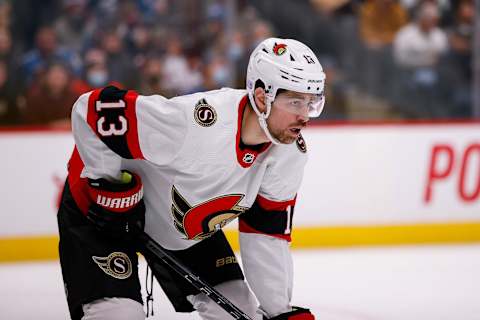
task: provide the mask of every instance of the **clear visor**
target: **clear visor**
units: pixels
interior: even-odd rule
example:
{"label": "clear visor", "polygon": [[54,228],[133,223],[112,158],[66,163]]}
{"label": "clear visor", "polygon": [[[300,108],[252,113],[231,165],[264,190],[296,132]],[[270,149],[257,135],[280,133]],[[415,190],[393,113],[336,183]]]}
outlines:
{"label": "clear visor", "polygon": [[291,94],[287,93],[283,93],[278,95],[273,102],[273,106],[284,110],[291,113],[303,116],[314,117],[318,117],[321,113],[323,108],[324,102],[324,94],[307,94],[295,93]]}

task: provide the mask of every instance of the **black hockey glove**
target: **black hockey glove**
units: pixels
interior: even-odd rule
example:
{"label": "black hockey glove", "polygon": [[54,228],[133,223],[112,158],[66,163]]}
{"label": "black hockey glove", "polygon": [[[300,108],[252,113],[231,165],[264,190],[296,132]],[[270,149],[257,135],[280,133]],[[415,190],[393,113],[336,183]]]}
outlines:
{"label": "black hockey glove", "polygon": [[[294,306],[292,311],[281,314],[273,318],[270,318],[270,320],[315,320],[315,319],[314,315],[310,312],[310,310],[305,308],[297,307]],[[269,318],[264,317],[264,320],[266,320]]]}
{"label": "black hockey glove", "polygon": [[138,230],[143,230],[145,219],[145,205],[143,199],[143,186],[140,177],[133,173],[126,171],[122,171],[122,181],[118,182],[111,182],[105,179],[89,179],[89,195],[92,201],[88,211],[87,218],[95,224],[99,230],[115,238],[133,239]]}

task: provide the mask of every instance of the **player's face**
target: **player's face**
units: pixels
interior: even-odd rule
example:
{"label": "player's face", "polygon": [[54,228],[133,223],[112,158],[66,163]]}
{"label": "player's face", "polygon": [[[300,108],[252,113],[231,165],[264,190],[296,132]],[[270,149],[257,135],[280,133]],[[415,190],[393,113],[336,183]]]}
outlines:
{"label": "player's face", "polygon": [[272,104],[271,113],[267,121],[269,130],[273,137],[281,143],[289,144],[295,142],[301,131],[306,125],[309,120],[309,105],[316,102],[317,98],[317,95],[303,93],[299,93],[291,91],[286,91],[277,95]]}

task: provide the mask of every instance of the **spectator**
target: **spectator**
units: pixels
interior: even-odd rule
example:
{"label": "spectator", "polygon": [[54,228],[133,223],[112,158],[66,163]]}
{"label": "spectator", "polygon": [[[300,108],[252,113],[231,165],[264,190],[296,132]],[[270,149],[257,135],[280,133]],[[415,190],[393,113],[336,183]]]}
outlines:
{"label": "spectator", "polygon": [[449,25],[453,22],[454,13],[456,9],[458,1],[456,0],[399,0],[401,4],[405,7],[411,16],[415,16],[415,14],[418,9],[423,3],[430,2],[438,7],[440,25],[444,26]]}
{"label": "spectator", "polygon": [[445,92],[445,98],[451,106],[449,115],[452,117],[458,117],[463,118],[471,116],[472,104],[472,83],[473,79],[472,66],[472,52],[475,18],[475,7],[473,1],[469,0],[464,0],[459,3],[455,16],[456,17],[453,25],[448,32],[448,37],[450,46],[450,50],[441,62],[441,78],[441,92]]}
{"label": "spectator", "polygon": [[419,9],[418,14],[415,21],[402,28],[398,33],[395,39],[394,48],[394,56],[397,64],[406,67],[434,67],[437,63],[440,57],[448,48],[447,34],[437,26],[439,17],[438,9],[435,4],[429,3],[424,3]]}
{"label": "spectator", "polygon": [[13,70],[18,71],[19,63],[18,55],[20,55],[19,47],[14,47],[14,43],[12,41],[12,36],[10,30],[7,28],[0,28],[0,60],[8,64],[9,69]]}
{"label": "spectator", "polygon": [[154,49],[152,39],[152,35],[151,28],[144,25],[138,25],[131,29],[127,36],[128,44],[128,50],[133,58],[133,62],[136,68],[142,68],[148,56],[153,53]]}
{"label": "spectator", "polygon": [[359,24],[360,36],[363,47],[359,60],[359,72],[354,75],[358,83],[360,83],[368,93],[378,96],[382,96],[389,93],[391,88],[385,86],[389,81],[393,69],[392,52],[392,43],[395,36],[399,29],[403,27],[407,22],[408,18],[407,12],[397,0],[368,0],[360,6],[359,17]]}
{"label": "spectator", "polygon": [[0,29],[7,29],[10,27],[11,21],[11,6],[9,2],[7,1],[1,1],[0,4]]}
{"label": "spectator", "polygon": [[391,45],[398,30],[406,24],[408,20],[408,16],[406,11],[398,1],[394,0],[368,0],[361,5],[359,15],[360,32],[361,38],[366,47],[370,49],[378,49],[389,46]]}
{"label": "spectator", "polygon": [[114,28],[105,30],[101,35],[100,46],[106,54],[106,63],[111,80],[121,83],[128,87],[136,87],[138,84],[138,71],[132,61],[132,58],[124,48],[124,43],[119,31]]}
{"label": "spectator", "polygon": [[153,23],[157,21],[163,21],[171,19],[173,17],[170,13],[170,2],[172,1],[166,0],[138,0],[137,3],[138,8],[142,16],[144,22],[149,23]]}
{"label": "spectator", "polygon": [[156,56],[148,57],[144,65],[142,71],[142,78],[139,89],[139,93],[146,95],[159,94],[163,94],[163,89],[161,85],[162,81],[162,62],[160,57]]}
{"label": "spectator", "polygon": [[38,75],[38,82],[33,82],[27,93],[26,100],[26,106],[23,117],[25,123],[39,125],[48,125],[58,127],[69,127],[70,120],[69,119],[72,106],[77,98],[70,85],[71,79],[71,75],[67,67],[61,63],[56,62],[47,66],[44,72]]}
{"label": "spectator", "polygon": [[32,50],[26,53],[23,58],[22,65],[23,75],[28,86],[37,74],[50,63],[54,61],[60,61],[69,67],[76,74],[80,74],[81,62],[77,55],[66,49],[58,46],[56,30],[49,26],[45,26],[40,28],[36,35],[36,47]]}
{"label": "spectator", "polygon": [[5,124],[13,124],[19,122],[19,108],[22,104],[22,99],[21,94],[22,90],[18,75],[18,64],[16,52],[12,46],[12,42],[11,35],[8,29],[4,28],[0,28],[0,123]]}
{"label": "spectator", "polygon": [[232,79],[231,80],[229,72],[228,61],[222,56],[215,56],[207,66],[206,69],[206,89],[220,88],[228,85]]}
{"label": "spectator", "polygon": [[74,79],[72,82],[72,86],[73,90],[77,96],[94,89],[106,86],[110,84],[120,88],[124,86],[121,83],[113,81],[106,64],[106,53],[102,49],[96,48],[91,48],[86,52],[84,60],[85,60],[85,66],[83,76],[81,79]]}
{"label": "spectator", "polygon": [[228,46],[227,51],[227,56],[229,60],[231,68],[233,84],[234,87],[240,87],[244,85],[244,81],[246,74],[246,67],[248,63],[248,56],[246,53],[247,40],[244,34],[241,30],[235,30]]}
{"label": "spectator", "polygon": [[252,31],[251,34],[251,41],[249,49],[253,49],[262,41],[266,38],[273,36],[273,34],[272,27],[266,22],[261,20],[257,20],[253,25]]}
{"label": "spectator", "polygon": [[[20,48],[24,51],[33,49],[35,45],[35,38],[39,29],[46,24],[51,24],[58,17],[60,12],[59,8],[60,0],[44,0],[40,1],[26,0],[22,0],[6,1],[2,0],[0,7],[7,3],[11,8],[11,12],[8,12],[13,19],[11,19],[11,30],[15,41],[15,46]],[[1,8],[0,11],[4,11]]]}
{"label": "spectator", "polygon": [[471,59],[472,51],[473,39],[475,24],[475,8],[474,3],[470,0],[465,0],[460,3],[456,13],[456,19],[453,26],[449,31],[449,42],[451,50],[451,54],[458,62],[458,68],[465,80],[470,81],[472,77]]}
{"label": "spectator", "polygon": [[173,95],[175,93],[185,93],[189,91],[184,80],[189,76],[189,66],[180,41],[179,37],[171,36],[167,41],[166,54],[163,65],[162,78],[162,87],[167,91],[169,96]]}
{"label": "spectator", "polygon": [[186,83],[186,93],[192,93],[200,91],[205,90],[204,79],[204,66],[200,56],[193,54],[187,54],[187,62],[189,70],[189,76],[185,79]]}
{"label": "spectator", "polygon": [[0,59],[3,60],[7,60],[9,61],[13,59],[12,44],[10,33],[7,28],[0,28]]}
{"label": "spectator", "polygon": [[78,53],[82,51],[86,45],[90,42],[97,24],[96,21],[87,9],[87,0],[63,0],[63,12],[56,21],[54,25],[57,32],[59,43],[73,51]]}
{"label": "spectator", "polygon": [[[439,82],[438,65],[441,56],[446,53],[448,46],[447,34],[438,26],[439,12],[436,4],[429,2],[425,2],[419,8],[415,21],[402,28],[397,35],[394,42],[394,54],[395,60],[400,69],[397,75],[401,77],[400,84],[404,91],[400,96],[409,97],[409,101],[405,101],[402,103],[404,110],[412,117],[446,117],[448,106],[442,105],[444,102],[438,89]],[[409,109],[410,105],[414,109]]]}
{"label": "spectator", "polygon": [[17,124],[19,120],[18,100],[16,86],[11,74],[9,71],[9,65],[4,61],[0,60],[0,125],[8,125]]}

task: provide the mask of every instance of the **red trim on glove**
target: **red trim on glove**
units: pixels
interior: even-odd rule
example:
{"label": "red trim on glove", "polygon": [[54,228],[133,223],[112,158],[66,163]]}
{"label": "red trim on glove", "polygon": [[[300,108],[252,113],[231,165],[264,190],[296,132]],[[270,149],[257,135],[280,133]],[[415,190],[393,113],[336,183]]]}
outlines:
{"label": "red trim on glove", "polygon": [[143,185],[139,176],[135,174],[131,174],[134,176],[133,178],[136,183],[131,189],[124,191],[111,191],[99,188],[96,188],[91,185],[88,186],[88,193],[91,200],[98,205],[112,212],[119,213],[127,212],[136,206],[140,201],[143,197]]}

